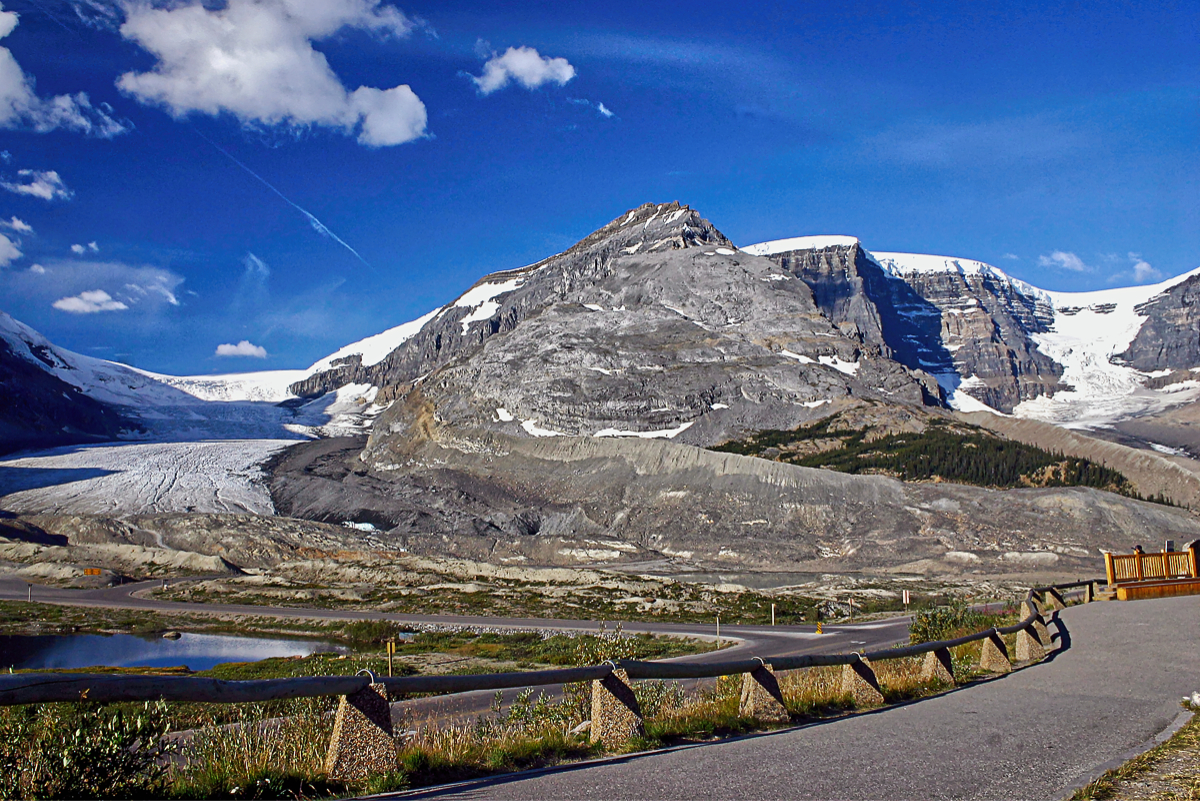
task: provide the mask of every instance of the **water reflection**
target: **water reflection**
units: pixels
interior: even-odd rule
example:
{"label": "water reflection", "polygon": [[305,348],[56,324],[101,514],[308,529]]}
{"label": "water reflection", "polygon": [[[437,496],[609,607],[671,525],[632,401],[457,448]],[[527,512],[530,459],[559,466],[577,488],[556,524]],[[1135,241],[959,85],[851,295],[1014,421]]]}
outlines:
{"label": "water reflection", "polygon": [[321,641],[268,639],[221,635],[183,633],[179,639],[141,638],[131,635],[61,635],[27,636],[0,635],[0,668],[61,669],[97,666],[124,667],[160,667],[185,666],[194,671],[205,670],[224,662],[255,661],[272,657],[303,656],[322,651],[345,651],[345,649]]}

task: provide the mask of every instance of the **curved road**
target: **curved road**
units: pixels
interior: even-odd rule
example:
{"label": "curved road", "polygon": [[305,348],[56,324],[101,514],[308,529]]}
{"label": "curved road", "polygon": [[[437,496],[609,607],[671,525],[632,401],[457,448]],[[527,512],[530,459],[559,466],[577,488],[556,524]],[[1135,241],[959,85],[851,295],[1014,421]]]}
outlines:
{"label": "curved road", "polygon": [[1122,762],[1181,717],[1180,698],[1200,688],[1200,596],[1149,601],[1096,603],[1068,608],[1057,621],[1059,645],[1050,660],[996,679],[922,701],[763,735],[613,760],[532,775],[496,779],[400,795],[410,798],[503,799],[780,799],[1062,799],[1106,769]]}
{"label": "curved road", "polygon": [[[143,609],[149,611],[217,615],[233,614],[286,619],[351,620],[384,620],[406,623],[477,626],[500,629],[596,632],[601,622],[593,621],[436,615],[408,615],[363,611],[166,601],[141,596],[162,585],[160,581],[150,581],[103,589],[75,590],[34,585],[31,598],[37,602],[94,608]],[[764,657],[816,653],[836,653],[885,647],[908,640],[909,617],[901,617],[880,621],[827,627],[824,634],[817,635],[814,626],[721,626],[721,637],[737,644],[714,652],[681,657],[671,660],[709,662],[760,656]],[[393,706],[399,724],[407,727],[419,724],[457,722],[488,711],[495,693],[489,690],[410,700]],[[621,622],[624,632],[645,633],[715,639],[714,625]],[[25,600],[28,596],[28,582],[0,573],[0,600]],[[552,697],[562,689],[557,685],[538,688]],[[610,629],[617,621],[606,621]]]}
{"label": "curved road", "polygon": [[[477,626],[501,629],[595,632],[601,621],[471,616],[393,614],[379,612],[292,607],[164,601],[143,595],[161,585],[161,581],[148,581],[122,586],[91,590],[63,589],[33,585],[32,600],[43,603],[102,608],[143,609],[149,611],[217,615],[231,614],[288,619],[352,620],[386,620],[401,623]],[[887,620],[827,627],[823,635],[817,635],[813,626],[721,626],[721,637],[739,641],[736,646],[713,653],[684,658],[706,660],[828,652],[840,652],[881,647],[908,640],[909,618],[898,617]],[[606,622],[610,628],[619,622],[625,632],[675,635],[713,639],[716,633],[714,625],[611,621]],[[0,574],[0,600],[27,600],[29,584],[22,579]]]}

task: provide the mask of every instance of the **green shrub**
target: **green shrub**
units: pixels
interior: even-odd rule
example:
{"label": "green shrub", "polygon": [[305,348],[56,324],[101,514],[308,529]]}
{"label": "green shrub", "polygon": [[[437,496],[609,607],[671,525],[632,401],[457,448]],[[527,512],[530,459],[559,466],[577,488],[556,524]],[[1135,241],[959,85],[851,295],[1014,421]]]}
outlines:
{"label": "green shrub", "polygon": [[161,797],[166,787],[166,758],[172,749],[161,741],[170,729],[166,704],[161,702],[142,704],[134,714],[92,703],[50,704],[9,707],[0,712],[0,798],[134,798]]}
{"label": "green shrub", "polygon": [[949,605],[918,610],[914,615],[910,630],[910,642],[914,644],[951,639],[980,631],[993,625],[992,617],[971,609],[962,602]]}

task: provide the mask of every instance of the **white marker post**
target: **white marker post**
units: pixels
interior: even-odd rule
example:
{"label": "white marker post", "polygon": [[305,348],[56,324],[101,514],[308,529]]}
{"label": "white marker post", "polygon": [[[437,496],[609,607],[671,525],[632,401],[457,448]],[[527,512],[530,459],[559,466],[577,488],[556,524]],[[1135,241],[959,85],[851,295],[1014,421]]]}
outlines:
{"label": "white marker post", "polygon": [[720,626],[720,620],[719,613],[716,617],[716,638],[717,650],[720,650],[721,645]]}
{"label": "white marker post", "polygon": [[774,627],[776,624],[776,604],[772,602],[771,607],[771,625]]}
{"label": "white marker post", "polygon": [[905,609],[906,616],[909,610],[910,596],[910,592],[907,588],[902,591],[902,598]]}

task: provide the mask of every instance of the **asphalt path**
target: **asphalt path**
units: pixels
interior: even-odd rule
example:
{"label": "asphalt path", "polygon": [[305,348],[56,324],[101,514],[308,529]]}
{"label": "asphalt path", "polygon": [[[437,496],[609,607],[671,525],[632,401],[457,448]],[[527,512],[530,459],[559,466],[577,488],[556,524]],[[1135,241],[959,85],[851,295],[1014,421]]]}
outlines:
{"label": "asphalt path", "polygon": [[413,798],[498,799],[898,799],[1059,799],[1140,750],[1181,717],[1180,698],[1200,688],[1200,596],[1136,602],[1104,602],[1068,608],[1050,627],[1059,644],[1049,660],[998,678],[917,702],[768,734],[607,761],[596,764],[405,794]]}

